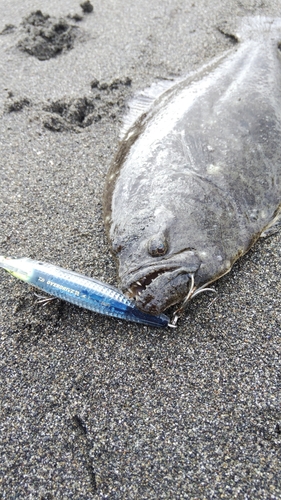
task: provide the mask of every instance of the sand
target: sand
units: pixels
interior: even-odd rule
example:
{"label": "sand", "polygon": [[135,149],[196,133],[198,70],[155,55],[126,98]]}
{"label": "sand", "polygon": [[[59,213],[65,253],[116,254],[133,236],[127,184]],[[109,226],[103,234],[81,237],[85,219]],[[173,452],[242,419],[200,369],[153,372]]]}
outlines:
{"label": "sand", "polygon": [[[56,300],[44,306],[37,304],[34,289],[0,271],[1,391],[1,438],[2,476],[1,497],[7,499],[281,499],[280,449],[281,435],[280,325],[281,321],[280,233],[258,243],[216,286],[217,296],[203,296],[196,298],[176,330],[159,330],[103,317]],[[102,198],[106,172],[117,148],[119,131],[127,99],[157,79],[182,75],[230,48],[232,42],[218,31],[217,26],[245,15],[280,15],[280,2],[252,0],[210,2],[202,0],[127,0],[95,1],[92,13],[73,0],[63,2],[27,0],[5,2],[0,2],[1,61],[0,84],[0,213],[1,219],[0,254],[41,259],[117,285],[116,269],[105,235],[102,212]]]}

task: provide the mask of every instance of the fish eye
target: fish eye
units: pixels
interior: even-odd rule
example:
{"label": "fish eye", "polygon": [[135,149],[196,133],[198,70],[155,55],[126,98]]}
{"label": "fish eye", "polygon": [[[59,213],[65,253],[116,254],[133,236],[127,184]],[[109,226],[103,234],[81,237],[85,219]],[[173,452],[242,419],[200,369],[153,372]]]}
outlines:
{"label": "fish eye", "polygon": [[156,257],[161,256],[166,254],[168,250],[168,244],[164,236],[159,237],[159,234],[158,236],[154,236],[149,240],[148,245],[148,250],[149,254],[153,257]]}

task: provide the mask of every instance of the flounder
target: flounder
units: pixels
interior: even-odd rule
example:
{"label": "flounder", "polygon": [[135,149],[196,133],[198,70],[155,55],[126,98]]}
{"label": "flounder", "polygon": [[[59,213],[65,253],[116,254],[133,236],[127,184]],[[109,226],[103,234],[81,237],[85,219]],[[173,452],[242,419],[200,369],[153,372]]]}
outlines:
{"label": "flounder", "polygon": [[149,313],[157,314],[183,300],[185,304],[191,297],[228,272],[239,257],[246,253],[259,237],[274,231],[281,217],[281,19],[257,17],[244,19],[236,38],[240,43],[196,72],[163,88],[162,84],[157,85],[133,102],[127,128],[107,177],[104,206],[105,222],[112,248],[119,263],[119,274],[122,290],[131,297],[135,297],[137,307]]}

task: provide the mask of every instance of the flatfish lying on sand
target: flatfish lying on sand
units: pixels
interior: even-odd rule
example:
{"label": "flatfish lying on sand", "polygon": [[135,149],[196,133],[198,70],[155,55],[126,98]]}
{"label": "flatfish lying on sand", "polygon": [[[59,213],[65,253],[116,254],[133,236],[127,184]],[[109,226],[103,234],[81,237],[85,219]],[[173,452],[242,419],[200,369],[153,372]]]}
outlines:
{"label": "flatfish lying on sand", "polygon": [[257,18],[245,18],[236,37],[241,43],[188,77],[174,82],[154,99],[160,85],[140,96],[132,106],[127,128],[107,177],[104,206],[105,222],[113,251],[119,263],[119,274],[122,290],[131,297],[135,298],[137,307],[149,313],[158,314],[170,306],[191,297],[228,272],[239,257],[246,253],[259,237],[274,231],[281,217],[281,19]]}

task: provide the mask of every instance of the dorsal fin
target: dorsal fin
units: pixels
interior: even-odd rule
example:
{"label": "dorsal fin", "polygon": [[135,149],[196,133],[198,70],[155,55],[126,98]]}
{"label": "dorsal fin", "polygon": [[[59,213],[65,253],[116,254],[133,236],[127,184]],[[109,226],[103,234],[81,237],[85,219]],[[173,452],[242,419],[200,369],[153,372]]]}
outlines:
{"label": "dorsal fin", "polygon": [[[211,68],[227,55],[228,51],[223,53],[212,59],[199,68],[200,74],[197,68],[179,77],[173,77],[165,79],[160,79],[149,87],[137,93],[135,97],[131,99],[127,105],[128,107],[128,111],[124,116],[119,138],[121,141],[135,121],[141,116],[149,110],[156,99],[158,98],[168,90],[180,82],[188,78],[192,79],[196,75],[202,74],[210,68]],[[233,38],[237,39],[234,35]],[[223,32],[221,27],[221,32]]]}
{"label": "dorsal fin", "polygon": [[[128,110],[123,119],[122,127],[120,132],[119,139],[122,140],[130,128],[136,121],[139,118],[150,109],[155,100],[157,99],[168,90],[189,77],[191,78],[198,73],[198,70],[193,70],[179,77],[178,76],[165,79],[160,79],[145,89],[137,93],[127,104]],[[220,55],[203,65],[200,69],[201,72],[213,65],[224,56]]]}
{"label": "dorsal fin", "polygon": [[281,17],[275,17],[277,18],[262,16],[247,16],[233,22],[233,20],[221,23],[217,28],[219,31],[234,42],[240,42],[246,40],[257,38],[259,41],[263,36],[267,37],[271,36],[277,41],[281,41]]}
{"label": "dorsal fin", "polygon": [[154,83],[149,87],[137,93],[135,97],[128,103],[128,113],[124,116],[122,128],[120,132],[120,140],[124,137],[129,129],[138,118],[148,110],[156,99],[167,90],[177,83],[181,78],[172,78],[170,79],[160,80]]}

